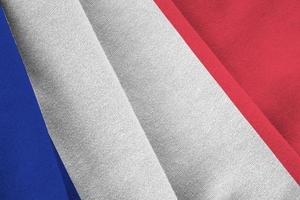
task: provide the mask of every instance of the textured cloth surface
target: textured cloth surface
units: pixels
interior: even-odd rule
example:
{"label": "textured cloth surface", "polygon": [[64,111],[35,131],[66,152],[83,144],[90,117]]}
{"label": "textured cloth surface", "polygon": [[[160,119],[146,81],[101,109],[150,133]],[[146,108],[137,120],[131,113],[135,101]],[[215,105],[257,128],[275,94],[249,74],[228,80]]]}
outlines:
{"label": "textured cloth surface", "polygon": [[[179,199],[250,199],[270,200],[300,199],[300,188],[229,99],[156,6],[152,0],[121,0],[103,1],[81,0],[82,9],[78,1],[70,0],[39,1],[3,0],[6,11],[42,110],[48,129],[72,179],[82,199],[176,199],[170,183]],[[145,132],[152,146],[148,143]],[[83,9],[88,17],[84,16]]]}
{"label": "textured cloth surface", "polygon": [[116,72],[143,127],[179,199],[218,199],[222,198],[239,199],[299,199],[300,188],[289,175],[251,127],[238,111],[176,32],[152,1],[96,1],[88,0],[81,0],[84,9],[110,61]]}
{"label": "textured cloth surface", "polygon": [[290,174],[299,185],[300,183],[300,158],[297,153],[283,137],[280,133],[271,123],[264,114],[244,90],[241,86],[232,76],[201,37],[189,23],[171,0],[155,0],[156,3],[167,18],[184,40],[198,58],[228,96],[237,107],[242,114],[256,131],[261,138]]}
{"label": "textured cloth surface", "polygon": [[99,43],[90,26],[78,1],[70,0],[58,1],[39,0],[33,1],[3,1],[9,20],[24,60],[50,134],[59,153],[82,199],[137,199],[176,199],[173,191],[143,131],[138,122],[114,73]]}
{"label": "textured cloth surface", "polygon": [[3,10],[0,6],[0,200],[27,200],[38,199],[51,200],[56,199],[67,200],[68,198],[66,189],[63,181],[61,172],[56,161],[56,156],[52,148],[52,144],[48,134],[40,111],[23,64],[5,18]]}
{"label": "textured cloth surface", "polygon": [[192,25],[198,33],[206,42],[228,70],[240,84],[269,119],[295,150],[300,154],[300,86],[300,42],[299,38],[300,32],[300,1],[296,0],[284,1],[277,0],[273,1],[247,0],[210,1],[204,0],[173,0],[186,18]]}

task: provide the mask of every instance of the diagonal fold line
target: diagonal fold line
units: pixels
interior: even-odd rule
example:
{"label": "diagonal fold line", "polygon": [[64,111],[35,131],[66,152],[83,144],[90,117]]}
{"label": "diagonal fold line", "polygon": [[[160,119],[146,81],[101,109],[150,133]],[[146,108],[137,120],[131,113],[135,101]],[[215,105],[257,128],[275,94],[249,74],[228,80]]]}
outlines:
{"label": "diagonal fold line", "polygon": [[299,195],[299,187],[293,178],[292,178],[234,104],[168,21],[152,0],[118,0],[106,1],[80,0],[82,5],[105,52],[116,73],[147,136],[179,199],[217,199],[233,197],[237,199],[297,199]]}
{"label": "diagonal fold line", "polygon": [[58,0],[52,1],[33,1],[27,2],[16,0],[3,1],[4,7],[23,59],[51,137],[81,198],[90,199],[177,199],[173,191],[128,101],[125,94],[90,25],[79,2],[71,0],[67,0],[62,3]]}

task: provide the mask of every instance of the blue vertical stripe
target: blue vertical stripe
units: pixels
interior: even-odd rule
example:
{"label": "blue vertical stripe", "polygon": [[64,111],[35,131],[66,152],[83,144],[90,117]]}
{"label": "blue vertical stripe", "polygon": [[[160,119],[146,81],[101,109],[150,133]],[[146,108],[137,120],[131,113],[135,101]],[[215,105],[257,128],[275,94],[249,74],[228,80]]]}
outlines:
{"label": "blue vertical stripe", "polygon": [[26,72],[11,34],[2,9],[0,8],[0,200],[49,200],[80,199],[50,139]]}

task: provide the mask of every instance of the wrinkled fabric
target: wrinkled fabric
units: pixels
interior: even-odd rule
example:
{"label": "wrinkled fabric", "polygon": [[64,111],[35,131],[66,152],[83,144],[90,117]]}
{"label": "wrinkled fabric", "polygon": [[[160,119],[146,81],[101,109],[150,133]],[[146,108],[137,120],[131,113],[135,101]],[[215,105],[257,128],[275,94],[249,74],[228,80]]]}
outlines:
{"label": "wrinkled fabric", "polygon": [[152,0],[130,0],[94,1],[90,0],[38,1],[4,0],[3,4],[44,117],[48,130],[74,184],[82,199],[208,199],[264,199],[269,200],[300,199],[300,188],[217,83],[175,30]]}
{"label": "wrinkled fabric", "polygon": [[9,1],[3,2],[7,15],[27,68],[33,86],[41,107],[46,124],[52,139],[81,198],[86,199],[176,199],[173,191],[124,93],[112,68],[85,15],[79,2],[74,0],[60,1]]}

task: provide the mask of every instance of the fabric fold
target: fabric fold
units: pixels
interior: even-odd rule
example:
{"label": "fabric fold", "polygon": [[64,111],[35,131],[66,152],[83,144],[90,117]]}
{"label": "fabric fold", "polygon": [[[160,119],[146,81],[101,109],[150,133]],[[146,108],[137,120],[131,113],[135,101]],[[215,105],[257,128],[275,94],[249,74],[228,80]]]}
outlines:
{"label": "fabric fold", "polygon": [[4,0],[3,4],[9,21],[15,37],[40,106],[50,135],[74,184],[82,199],[169,199],[176,199],[175,195],[129,103],[126,96],[91,27],[78,1],[70,0],[38,1]]}
{"label": "fabric fold", "polygon": [[255,130],[272,151],[273,153],[298,184],[300,183],[300,158],[295,151],[268,119],[258,106],[251,98],[220,61],[201,37],[186,19],[176,6],[171,0],[155,0],[156,3],[170,22],[196,55],[202,62],[205,67],[226,93],[239,110]]}
{"label": "fabric fold", "polygon": [[157,7],[153,1],[143,0],[126,0],[105,1],[81,0],[84,9],[130,101],[138,118],[148,137],[152,146],[162,165],[179,199],[300,199],[300,188],[248,122],[234,105],[228,97]]}
{"label": "fabric fold", "polygon": [[[194,30],[206,43],[222,63],[226,69],[234,78],[238,82],[240,86],[255,103],[272,124],[296,152],[300,155],[300,96],[298,91],[300,90],[300,72],[299,68],[300,58],[300,39],[299,41],[300,30],[298,25],[300,22],[300,3],[298,0],[265,2],[249,0],[242,1],[236,0],[232,0],[220,2],[210,2],[203,0],[196,1],[192,0],[171,0],[190,24]],[[169,0],[160,2],[164,4],[168,4]],[[300,171],[298,177],[300,185]]]}
{"label": "fabric fold", "polygon": [[21,0],[3,0],[3,4],[43,114],[50,135],[82,199],[176,199],[203,200],[224,199],[270,200],[300,199],[300,189],[296,183],[206,69],[169,22],[152,0],[82,0],[78,1],[70,0],[34,0],[25,2]]}

